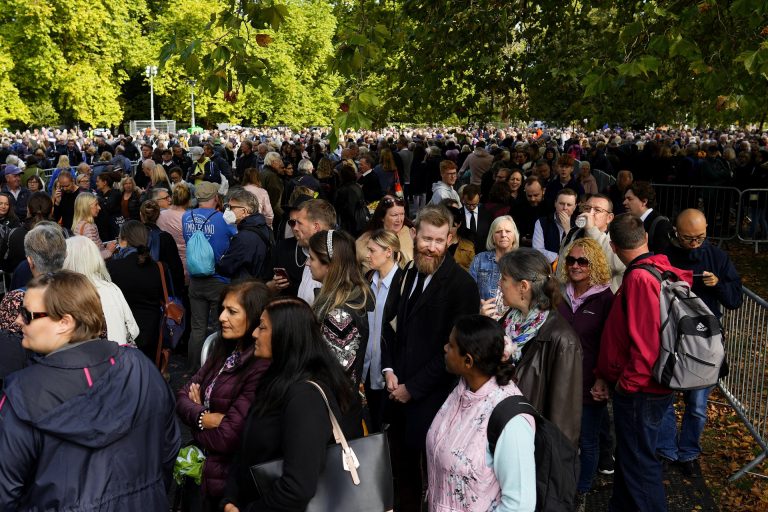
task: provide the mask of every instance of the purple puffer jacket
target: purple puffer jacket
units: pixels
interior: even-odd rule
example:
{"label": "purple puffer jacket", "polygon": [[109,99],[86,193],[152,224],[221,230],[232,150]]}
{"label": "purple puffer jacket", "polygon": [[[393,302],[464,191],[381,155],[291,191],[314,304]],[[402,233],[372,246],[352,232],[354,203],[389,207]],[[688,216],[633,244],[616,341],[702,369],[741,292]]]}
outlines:
{"label": "purple puffer jacket", "polygon": [[219,497],[223,495],[232,460],[241,443],[241,437],[248,411],[253,400],[261,378],[269,366],[269,361],[255,358],[252,347],[242,356],[238,365],[229,370],[223,371],[216,381],[210,401],[210,412],[221,413],[225,415],[218,428],[202,431],[198,430],[198,418],[204,407],[191,401],[188,396],[190,385],[194,383],[200,384],[200,395],[204,396],[205,389],[219,372],[224,361],[216,362],[210,359],[204,365],[177,394],[176,412],[181,420],[192,429],[195,444],[204,450],[207,456],[203,470],[202,491],[205,496]]}
{"label": "purple puffer jacket", "polygon": [[579,336],[581,342],[583,362],[582,379],[583,383],[582,394],[584,404],[599,404],[592,397],[590,391],[596,379],[594,372],[600,350],[600,342],[603,328],[613,301],[613,294],[609,288],[594,295],[587,297],[574,314],[568,300],[567,294],[563,291],[563,299],[558,306],[558,311]]}

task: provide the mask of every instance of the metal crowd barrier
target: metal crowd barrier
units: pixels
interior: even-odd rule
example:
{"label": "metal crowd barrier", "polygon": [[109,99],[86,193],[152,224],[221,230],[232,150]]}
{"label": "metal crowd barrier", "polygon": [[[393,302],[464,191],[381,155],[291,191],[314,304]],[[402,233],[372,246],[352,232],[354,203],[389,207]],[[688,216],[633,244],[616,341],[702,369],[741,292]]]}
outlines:
{"label": "metal crowd barrier", "polygon": [[740,199],[741,195],[740,190],[734,187],[724,187],[689,185],[652,184],[656,193],[657,209],[674,223],[675,217],[682,211],[689,208],[695,208],[700,210],[704,213],[707,220],[707,235],[709,239],[721,242],[739,237],[739,224],[742,217],[740,211],[741,203]]}
{"label": "metal crowd barrier", "polygon": [[741,241],[754,244],[754,250],[757,255],[759,243],[763,243],[768,242],[768,189],[749,189],[742,191],[739,203],[740,203],[741,214],[739,217],[740,228],[738,237]]}
{"label": "metal crowd barrier", "polygon": [[748,473],[765,476],[751,471],[765,459],[768,454],[768,445],[766,441],[768,434],[768,389],[766,388],[768,367],[766,363],[768,358],[768,302],[744,286],[742,306],[735,310],[726,311],[722,318],[722,323],[726,333],[725,348],[729,363],[730,373],[726,378],[720,380],[718,386],[721,391],[751,434],[761,451],[754,459],[746,464],[728,479],[732,482]]}

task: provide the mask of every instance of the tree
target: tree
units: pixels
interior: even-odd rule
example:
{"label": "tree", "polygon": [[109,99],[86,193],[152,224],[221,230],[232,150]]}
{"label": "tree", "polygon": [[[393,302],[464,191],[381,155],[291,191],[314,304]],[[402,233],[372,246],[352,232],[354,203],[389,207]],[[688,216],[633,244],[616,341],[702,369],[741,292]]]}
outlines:
{"label": "tree", "polygon": [[[145,9],[144,0],[129,2],[112,2],[105,0],[51,0],[31,3],[21,0],[7,0],[0,14],[0,38],[4,43],[3,49],[13,48],[1,53],[12,59],[9,84],[16,90],[21,101],[34,110],[69,121],[81,121],[91,125],[118,124],[122,119],[122,109],[119,102],[120,86],[130,73],[141,67],[146,56],[147,42],[141,38],[141,26],[133,21],[140,17]],[[22,110],[15,109],[13,115],[15,120],[38,122]]]}

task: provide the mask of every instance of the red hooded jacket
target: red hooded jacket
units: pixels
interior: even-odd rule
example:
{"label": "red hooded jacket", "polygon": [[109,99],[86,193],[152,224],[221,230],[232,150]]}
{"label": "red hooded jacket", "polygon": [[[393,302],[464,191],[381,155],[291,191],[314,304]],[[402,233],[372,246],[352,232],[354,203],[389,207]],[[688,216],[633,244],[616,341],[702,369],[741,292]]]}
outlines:
{"label": "red hooded jacket", "polygon": [[692,284],[692,272],[673,267],[666,256],[648,253],[637,258],[627,267],[622,284],[616,294],[602,333],[599,358],[595,372],[597,376],[611,383],[617,383],[618,388],[627,393],[637,392],[663,394],[672,392],[671,390],[655,381],[652,375],[654,365],[659,356],[660,344],[660,305],[659,301],[660,285],[654,276],[642,269],[630,271],[630,267],[637,264],[653,264],[661,273],[668,270]]}

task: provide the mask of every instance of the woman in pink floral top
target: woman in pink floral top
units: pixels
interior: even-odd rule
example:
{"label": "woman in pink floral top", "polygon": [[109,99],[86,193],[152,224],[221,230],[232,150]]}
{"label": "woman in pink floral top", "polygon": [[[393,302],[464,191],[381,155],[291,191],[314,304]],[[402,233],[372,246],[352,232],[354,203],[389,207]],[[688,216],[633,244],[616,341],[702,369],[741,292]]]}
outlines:
{"label": "woman in pink floral top", "polygon": [[512,343],[504,334],[502,327],[490,318],[475,315],[458,319],[445,347],[445,362],[448,371],[459,376],[459,382],[435,416],[427,436],[428,490],[429,510],[436,512],[460,511],[465,512],[512,512],[533,511],[536,503],[534,444],[535,421],[530,415],[522,414],[514,417],[508,422],[499,437],[494,453],[490,453],[486,431],[489,419],[496,405],[507,397],[522,394],[511,380],[515,368],[510,360]]}

